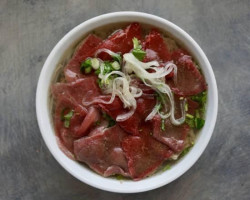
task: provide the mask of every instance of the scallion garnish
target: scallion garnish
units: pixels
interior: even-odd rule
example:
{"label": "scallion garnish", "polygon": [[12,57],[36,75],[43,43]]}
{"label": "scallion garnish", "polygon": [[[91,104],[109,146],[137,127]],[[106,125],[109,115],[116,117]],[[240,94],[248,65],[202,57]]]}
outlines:
{"label": "scallion garnish", "polygon": [[194,116],[190,114],[187,113],[186,116],[187,118],[192,119],[194,118]]}
{"label": "scallion garnish", "polygon": [[[61,116],[61,118],[64,122],[64,127],[69,128],[70,124],[70,121],[73,116],[74,112],[75,111],[71,110],[66,114],[62,116],[64,117]],[[65,109],[63,109],[62,113],[64,114]]]}
{"label": "scallion garnish", "polygon": [[189,111],[188,110],[188,104],[189,103],[185,102],[185,112]]}
{"label": "scallion garnish", "polygon": [[164,131],[165,131],[165,120],[163,118],[161,121],[161,130]]}
{"label": "scallion garnish", "polygon": [[163,167],[162,171],[165,171],[171,169],[171,165],[167,164],[167,165]]}
{"label": "scallion garnish", "polygon": [[194,144],[194,142],[191,142],[191,145],[187,147],[181,152],[180,157],[183,157],[185,155],[190,151]]}
{"label": "scallion garnish", "polygon": [[[206,102],[207,97],[207,93],[206,91],[199,94],[195,95],[191,97],[192,100],[198,102],[200,105],[200,109],[197,109],[195,112],[195,116],[189,115],[191,114],[186,114],[186,123],[192,128],[201,129],[204,125],[205,124],[205,120],[203,119],[202,118],[204,114]],[[185,109],[186,111],[186,108]]]}
{"label": "scallion garnish", "polygon": [[85,72],[86,67],[87,68],[91,68],[90,69],[92,68],[91,62],[91,58],[87,58],[86,60],[81,63],[81,67],[80,68],[81,72]]}
{"label": "scallion garnish", "polygon": [[133,48],[136,49],[141,49],[142,47],[139,40],[138,39],[134,37],[132,40],[133,42]]}
{"label": "scallion garnish", "polygon": [[92,70],[92,67],[88,67],[84,69],[85,74],[89,74]]}
{"label": "scallion garnish", "polygon": [[103,118],[107,120],[109,122],[108,127],[111,127],[115,125],[116,123],[116,121],[106,113],[104,112],[103,114]]}
{"label": "scallion garnish", "polygon": [[119,173],[117,176],[116,174],[116,179],[119,180],[123,180],[124,178],[124,176],[120,175]]}
{"label": "scallion garnish", "polygon": [[137,38],[133,38],[132,41],[133,41],[133,45],[134,49],[133,49],[132,53],[138,60],[142,61],[144,58],[146,54],[146,52],[142,50],[142,47],[139,40]]}
{"label": "scallion garnish", "polygon": [[201,118],[195,118],[194,120],[195,128],[200,129],[204,126],[205,122],[205,120]]}
{"label": "scallion garnish", "polygon": [[112,58],[120,64],[122,63],[122,59],[121,55],[117,53],[117,54],[112,55]]}
{"label": "scallion garnish", "polygon": [[64,122],[64,127],[69,128],[70,124],[70,121],[66,120]]}

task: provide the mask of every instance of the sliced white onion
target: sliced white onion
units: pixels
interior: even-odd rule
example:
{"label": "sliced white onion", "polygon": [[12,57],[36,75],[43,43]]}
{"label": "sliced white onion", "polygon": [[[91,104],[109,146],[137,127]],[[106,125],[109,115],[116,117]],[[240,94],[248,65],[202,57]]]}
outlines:
{"label": "sliced white onion", "polygon": [[121,122],[126,120],[130,118],[134,113],[136,108],[134,109],[135,108],[132,109],[128,112],[124,114],[122,114],[117,116],[116,121]]}
{"label": "sliced white onion", "polygon": [[104,48],[101,49],[98,49],[95,53],[95,57],[97,57],[99,53],[100,54],[102,52],[104,52],[108,54],[112,57],[115,57],[120,55],[108,49]]}
{"label": "sliced white onion", "polygon": [[174,76],[175,80],[174,81],[176,82],[177,73],[177,69],[176,65],[171,62],[168,63],[162,68],[153,67],[155,72],[151,73],[147,72],[146,69],[152,68],[152,63],[149,63],[151,64],[140,62],[137,58],[136,59],[132,53],[128,53],[123,55],[124,60],[126,63],[124,67],[124,72],[126,73],[130,73],[134,72],[144,83],[146,85],[152,88],[158,92],[159,93],[165,94],[165,98],[168,98],[170,103],[170,109],[168,112],[165,107],[165,109],[162,114],[158,109],[156,113],[156,108],[149,114],[152,114],[145,119],[147,120],[151,118],[152,119],[154,115],[158,112],[160,116],[164,119],[170,117],[171,123],[175,125],[179,125],[185,122],[185,113],[184,106],[181,106],[182,113],[182,117],[178,119],[175,118],[175,107],[174,98],[170,88],[165,82],[165,78],[163,78],[174,70]]}
{"label": "sliced white onion", "polygon": [[159,110],[160,109],[160,105],[158,102],[158,105],[157,103],[151,112],[147,117],[145,120],[146,121],[153,119],[153,118]]}

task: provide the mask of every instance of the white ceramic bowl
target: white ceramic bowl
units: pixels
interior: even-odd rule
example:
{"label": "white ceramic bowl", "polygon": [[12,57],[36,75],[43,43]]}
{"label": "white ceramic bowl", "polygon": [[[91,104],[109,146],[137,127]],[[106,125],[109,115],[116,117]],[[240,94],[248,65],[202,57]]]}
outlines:
{"label": "white ceramic bowl", "polygon": [[[132,193],[146,191],[160,187],[169,183],[181,176],[184,173],[197,161],[206,147],[211,137],[216,121],[218,105],[218,98],[216,82],[212,68],[205,54],[199,46],[187,33],[177,26],[170,22],[162,18],[153,15],[137,12],[116,12],[99,16],[86,21],[74,28],[61,39],[53,49],[47,59],[42,69],[38,83],[36,97],[36,108],[38,123],[44,140],[47,146],[54,157],[68,172],[81,181],[97,188],[108,191],[124,193]],[[70,159],[62,152],[58,146],[55,135],[49,109],[48,100],[50,88],[50,85],[55,68],[65,52],[68,48],[77,41],[86,33],[96,28],[107,24],[121,22],[134,22],[134,21],[151,25],[162,29],[174,36],[177,40],[181,41],[186,48],[192,53],[200,65],[204,74],[208,87],[207,111],[205,117],[206,121],[205,125],[199,134],[195,145],[187,155],[181,159],[169,170],[162,173],[158,173],[150,177],[140,181],[121,181],[111,178],[105,178],[97,174],[91,170],[77,162]]]}

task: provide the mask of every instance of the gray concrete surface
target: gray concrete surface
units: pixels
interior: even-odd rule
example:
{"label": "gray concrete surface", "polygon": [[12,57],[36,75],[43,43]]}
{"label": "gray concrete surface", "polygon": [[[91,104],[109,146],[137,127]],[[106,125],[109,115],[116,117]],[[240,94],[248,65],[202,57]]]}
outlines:
{"label": "gray concrete surface", "polygon": [[[101,199],[114,200],[149,199],[166,200],[204,200],[250,200],[250,66],[250,0],[215,0],[209,1],[183,0],[135,0],[131,1],[105,0],[82,0],[54,1],[44,0],[40,1],[32,0],[0,0],[0,145],[0,199],[5,200],[15,199],[36,200],[50,199],[57,200]],[[219,110],[217,124],[211,140],[205,152],[194,166],[180,178],[167,186],[148,192],[136,194],[117,194],[98,190],[78,181],[65,171],[55,160],[50,153],[41,137],[36,120],[35,107],[35,94],[38,77],[46,57],[57,42],[71,29],[85,20],[104,13],[121,10],[142,11],[158,15],[175,23],[188,32],[200,45],[208,56],[216,76],[219,90]]]}

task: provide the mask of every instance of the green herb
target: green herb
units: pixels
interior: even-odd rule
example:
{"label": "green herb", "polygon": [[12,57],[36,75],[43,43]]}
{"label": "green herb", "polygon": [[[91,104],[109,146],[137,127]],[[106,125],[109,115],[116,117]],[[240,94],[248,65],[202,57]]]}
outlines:
{"label": "green herb", "polygon": [[197,129],[201,129],[204,125],[205,124],[205,120],[201,118],[195,118],[194,121],[195,126]]}
{"label": "green herb", "polygon": [[70,112],[65,115],[64,116],[64,120],[70,120],[72,117],[74,113],[74,111],[72,109]]}
{"label": "green herb", "polygon": [[139,40],[138,39],[134,37],[132,40],[133,42],[133,48],[136,49],[141,49],[142,47]]}
{"label": "green herb", "polygon": [[[110,61],[105,61],[103,64],[103,68],[102,75],[105,75],[113,71],[114,71],[118,70],[113,68],[115,67],[112,66],[113,63],[108,62]],[[116,74],[112,74],[114,75],[109,76],[107,80],[105,82],[100,79],[98,79],[98,84],[101,89],[104,85],[106,85],[110,83],[110,81],[111,81],[117,77],[118,75]],[[95,72],[95,74],[99,75],[101,72],[100,68],[102,67],[99,67]],[[116,62],[115,60],[116,64],[120,65]]]}
{"label": "green herb", "polygon": [[196,110],[195,113],[195,117],[200,118],[200,115],[199,110]]}
{"label": "green herb", "polygon": [[185,102],[185,112],[189,111],[188,110],[188,104],[189,103]]}
{"label": "green herb", "polygon": [[109,122],[108,127],[111,127],[115,125],[116,123],[117,122],[106,113],[104,111],[103,116],[103,118],[107,120]]}
{"label": "green herb", "polygon": [[165,120],[163,118],[161,121],[161,130],[164,131],[165,131]]}
{"label": "green herb", "polygon": [[120,54],[116,53],[117,54],[112,55],[112,58],[116,61],[121,64],[122,62],[122,58]]}
{"label": "green herb", "polygon": [[192,119],[194,118],[194,116],[190,114],[187,113],[186,116],[187,118]]}
{"label": "green herb", "polygon": [[109,121],[109,123],[108,127],[111,127],[115,125],[116,123],[116,121],[112,119],[112,120]]}
{"label": "green herb", "polygon": [[192,100],[197,102],[199,103],[201,108],[195,111],[195,116],[189,115],[191,114],[186,114],[186,123],[192,128],[201,129],[204,125],[206,120],[202,119],[203,114],[204,116],[206,102],[207,98],[207,93],[206,91],[199,94],[195,95],[191,97]]}
{"label": "green herb", "polygon": [[116,70],[120,70],[120,68],[121,68],[119,63],[117,61],[113,61],[115,62],[111,62],[113,63],[111,64],[113,69]]}
{"label": "green herb", "polygon": [[61,120],[64,121],[64,127],[69,128],[70,124],[70,121],[73,116],[74,112],[75,111],[71,110],[66,114],[64,116],[64,113],[66,109],[67,108],[64,108],[61,113]]}
{"label": "green herb", "polygon": [[124,177],[122,175],[118,174],[117,176],[116,174],[116,179],[119,180],[124,180]]}
{"label": "green herb", "polygon": [[65,120],[64,123],[64,127],[69,128],[70,125],[70,121],[69,120]]}
{"label": "green herb", "polygon": [[195,126],[193,118],[187,118],[187,116],[185,121],[190,127],[191,128],[195,128]]}
{"label": "green herb", "polygon": [[133,55],[139,60],[142,61],[144,58],[146,54],[146,52],[142,50],[138,49],[136,49],[132,51]]}
{"label": "green herb", "polygon": [[92,70],[92,67],[88,67],[84,69],[85,74],[89,74]]}
{"label": "green herb", "polygon": [[99,126],[101,122],[99,121],[101,120],[99,120],[95,122],[95,126]]}
{"label": "green herb", "polygon": [[83,63],[82,61],[81,66],[80,68],[81,72],[85,72],[85,69],[88,68],[92,68],[91,62],[91,58],[86,59]]}
{"label": "green herb", "polygon": [[191,149],[193,147],[194,143],[192,141],[191,146],[188,147],[184,149],[180,155],[180,157],[182,157],[186,155]]}
{"label": "green herb", "polygon": [[164,171],[171,169],[171,165],[167,164],[169,165],[163,166],[165,167],[161,170]]}
{"label": "green herb", "polygon": [[142,61],[144,58],[146,54],[146,52],[142,50],[142,47],[139,40],[138,39],[134,37],[132,40],[133,41],[133,45],[134,49],[133,49],[132,53],[138,60]]}
{"label": "green herb", "polygon": [[100,65],[100,61],[96,58],[92,58],[91,60],[91,64],[93,69],[96,70],[98,69]]}
{"label": "green herb", "polygon": [[186,113],[186,118],[185,122],[192,128],[200,129],[204,126],[205,122],[205,120],[201,118],[192,116],[193,115],[187,114]]}
{"label": "green herb", "polygon": [[206,91],[199,94],[195,95],[191,97],[192,100],[200,103],[200,105],[204,105],[206,103],[207,97],[207,92]]}
{"label": "green herb", "polygon": [[107,74],[113,71],[114,71],[114,70],[110,62],[106,61],[104,63],[104,72],[103,70],[104,73],[102,74]]}
{"label": "green herb", "polygon": [[61,121],[64,121],[64,114],[67,109],[68,108],[63,108],[61,112],[60,119],[61,117]]}

